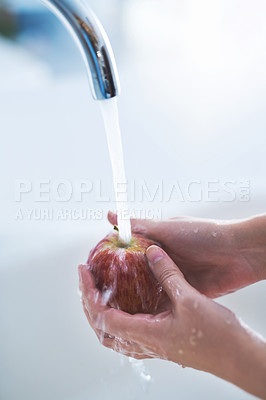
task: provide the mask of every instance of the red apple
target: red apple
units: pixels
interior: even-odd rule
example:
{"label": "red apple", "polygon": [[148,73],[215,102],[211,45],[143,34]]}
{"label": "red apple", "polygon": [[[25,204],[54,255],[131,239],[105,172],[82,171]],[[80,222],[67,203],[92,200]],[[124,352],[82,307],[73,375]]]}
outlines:
{"label": "red apple", "polygon": [[94,276],[97,289],[102,292],[107,304],[113,308],[119,309],[131,314],[140,313],[146,313],[155,314],[163,299],[166,295],[162,288],[151,273],[145,253],[147,248],[156,243],[138,234],[133,234],[130,242],[126,244],[119,239],[118,231],[108,235],[96,245],[96,246],[90,253],[87,263],[92,274]]}

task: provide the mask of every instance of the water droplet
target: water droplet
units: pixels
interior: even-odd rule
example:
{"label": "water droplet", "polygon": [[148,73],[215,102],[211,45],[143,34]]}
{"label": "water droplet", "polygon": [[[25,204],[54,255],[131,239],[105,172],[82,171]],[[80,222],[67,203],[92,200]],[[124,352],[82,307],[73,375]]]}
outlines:
{"label": "water droplet", "polygon": [[199,228],[195,228],[193,231],[195,232],[193,233],[198,233],[199,232]]}
{"label": "water droplet", "polygon": [[218,236],[217,235],[217,232],[213,232],[212,235],[214,237]]}
{"label": "water droplet", "polygon": [[198,307],[198,303],[196,300],[193,305],[194,309],[197,309]]}
{"label": "water droplet", "polygon": [[177,296],[180,296],[180,292],[177,288],[176,291]]}
{"label": "water droplet", "polygon": [[192,335],[191,335],[189,339],[190,344],[193,346],[197,345],[196,344],[196,336]]}
{"label": "water droplet", "polygon": [[104,338],[113,339],[115,339],[115,337],[107,333],[104,333]]}
{"label": "water droplet", "polygon": [[182,349],[179,349],[178,352],[178,354],[182,355],[184,353]]}
{"label": "water droplet", "polygon": [[139,378],[143,389],[146,390],[148,389],[147,385],[148,385],[153,381],[152,377],[145,366],[143,361],[141,360],[137,360],[133,358],[129,358],[129,362],[131,365],[133,370]]}

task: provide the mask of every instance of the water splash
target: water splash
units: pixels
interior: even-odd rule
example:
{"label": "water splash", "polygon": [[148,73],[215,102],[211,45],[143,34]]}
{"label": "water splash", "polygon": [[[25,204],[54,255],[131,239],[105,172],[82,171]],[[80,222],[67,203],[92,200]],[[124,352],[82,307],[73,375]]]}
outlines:
{"label": "water splash", "polygon": [[142,387],[145,391],[148,390],[148,389],[150,385],[153,381],[152,377],[148,371],[142,360],[137,360],[133,358],[130,357],[129,360],[133,370],[139,379]]}
{"label": "water splash", "polygon": [[117,103],[116,98],[112,98],[108,100],[100,101],[99,102],[104,122],[109,151],[113,174],[113,179],[115,192],[118,221],[119,235],[122,240],[127,243],[131,240],[131,225],[129,215],[129,211],[127,194],[127,190],[122,190],[121,186],[126,188],[127,182],[125,172],[123,152],[119,119]]}
{"label": "water splash", "polygon": [[[109,289],[104,290],[102,294],[102,301],[103,305],[107,305],[112,295],[113,291],[113,289],[111,288],[107,288]],[[98,295],[98,292],[97,293]]]}

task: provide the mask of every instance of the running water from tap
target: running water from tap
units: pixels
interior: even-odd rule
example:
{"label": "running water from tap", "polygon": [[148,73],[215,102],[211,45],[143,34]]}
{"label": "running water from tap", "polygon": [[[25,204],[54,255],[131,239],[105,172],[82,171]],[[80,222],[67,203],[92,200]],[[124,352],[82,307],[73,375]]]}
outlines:
{"label": "running water from tap", "polygon": [[129,215],[129,209],[128,204],[127,191],[119,191],[120,185],[126,185],[126,179],[124,161],[120,127],[118,110],[116,97],[107,100],[99,101],[100,106],[104,122],[112,168],[117,211],[118,221],[119,237],[127,244],[131,238],[131,225]]}

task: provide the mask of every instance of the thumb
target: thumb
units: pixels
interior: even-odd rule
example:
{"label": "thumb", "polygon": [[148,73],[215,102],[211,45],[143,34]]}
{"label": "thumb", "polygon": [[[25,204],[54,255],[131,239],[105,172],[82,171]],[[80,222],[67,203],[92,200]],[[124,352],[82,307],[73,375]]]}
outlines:
{"label": "thumb", "polygon": [[146,254],[149,264],[150,268],[154,275],[169,297],[172,303],[176,303],[177,298],[181,294],[183,290],[188,288],[190,286],[185,279],[182,273],[176,265],[168,255],[158,246],[152,245],[147,249]]}
{"label": "thumb", "polygon": [[[156,237],[157,233],[157,229],[158,222],[156,225],[156,222],[150,219],[136,219],[132,218],[130,219],[131,223],[131,228],[133,233],[136,233],[154,237],[155,240],[159,240]],[[113,225],[117,225],[117,214],[116,214],[111,211],[109,211],[107,217],[109,222]]]}

